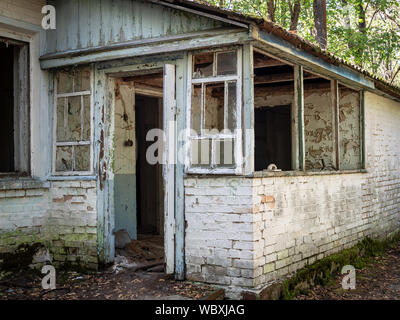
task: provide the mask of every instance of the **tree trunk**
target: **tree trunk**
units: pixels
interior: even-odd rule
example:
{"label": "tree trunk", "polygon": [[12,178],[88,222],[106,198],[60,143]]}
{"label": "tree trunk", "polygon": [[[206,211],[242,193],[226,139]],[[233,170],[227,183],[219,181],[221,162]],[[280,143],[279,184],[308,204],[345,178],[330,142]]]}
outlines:
{"label": "tree trunk", "polygon": [[314,0],[313,4],[314,20],[316,31],[316,35],[317,33],[316,39],[321,48],[326,49],[327,45],[327,19],[326,4],[326,0]]}
{"label": "tree trunk", "polygon": [[276,9],[275,4],[275,0],[267,0],[267,7],[268,19],[272,21],[273,22],[275,22],[275,11]]}
{"label": "tree trunk", "polygon": [[296,33],[297,31],[298,23],[300,14],[301,6],[301,0],[296,0],[292,7],[291,5],[290,8],[291,18],[290,31]]}

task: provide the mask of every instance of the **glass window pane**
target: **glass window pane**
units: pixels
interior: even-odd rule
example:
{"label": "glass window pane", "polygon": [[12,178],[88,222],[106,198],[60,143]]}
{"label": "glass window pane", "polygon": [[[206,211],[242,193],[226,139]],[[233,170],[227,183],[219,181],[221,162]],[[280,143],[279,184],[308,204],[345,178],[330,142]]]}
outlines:
{"label": "glass window pane", "polygon": [[90,83],[90,69],[91,68],[88,67],[84,68],[79,68],[74,70],[74,92],[86,91],[90,91],[91,88]]}
{"label": "glass window pane", "polygon": [[360,112],[360,94],[359,92],[341,85],[339,87],[339,139],[340,161],[340,168],[343,170],[352,170],[361,168],[361,147]]}
{"label": "glass window pane", "polygon": [[224,139],[220,140],[215,140],[215,146],[214,163],[216,167],[221,167],[230,168],[235,167],[235,140],[233,139]]}
{"label": "glass window pane", "polygon": [[201,119],[201,85],[196,85],[192,86],[192,94],[191,115],[191,129],[195,131],[196,131],[197,135],[201,134],[200,133]]}
{"label": "glass window pane", "polygon": [[90,115],[90,96],[85,96],[83,97],[84,115],[84,121],[83,136],[83,140],[86,141],[90,141],[91,133],[91,129],[90,124],[91,126]]}
{"label": "glass window pane", "polygon": [[194,167],[210,167],[211,165],[211,140],[209,139],[195,139],[191,140],[191,165]]}
{"label": "glass window pane", "polygon": [[64,120],[65,104],[66,98],[61,98],[57,99],[57,129],[56,127],[57,135],[57,140],[58,142],[62,142],[66,141],[66,137],[64,125]]}
{"label": "glass window pane", "polygon": [[217,53],[217,75],[227,75],[236,74],[237,70],[237,55],[236,51],[231,51],[233,52],[227,52]]}
{"label": "glass window pane", "polygon": [[66,140],[71,142],[75,141],[79,141],[82,139],[81,130],[81,99],[80,95],[75,97],[69,97],[68,100],[67,110],[68,120],[66,134]]}
{"label": "glass window pane", "polygon": [[221,83],[206,84],[204,89],[205,93],[204,120],[204,129],[209,130],[215,130],[222,131],[224,128],[224,103],[225,87],[223,82]]}
{"label": "glass window pane", "polygon": [[56,154],[56,171],[59,172],[68,171],[72,171],[73,169],[72,162],[73,164],[72,158],[73,160],[73,150],[72,152],[73,147],[71,146],[65,146],[61,147],[57,147]]}
{"label": "glass window pane", "polygon": [[209,77],[213,76],[214,52],[209,52],[207,53],[203,53],[195,55],[194,54],[193,60],[194,58],[193,77],[194,79],[199,78]]}
{"label": "glass window pane", "polygon": [[75,166],[74,171],[90,171],[90,148],[89,144],[84,146],[75,146]]}
{"label": "glass window pane", "polygon": [[227,117],[227,129],[229,129],[233,133],[237,126],[237,93],[236,82],[229,82],[228,85],[228,90]]}
{"label": "glass window pane", "polygon": [[71,72],[63,71],[58,71],[56,75],[57,88],[57,92],[58,94],[67,93],[72,93],[73,91],[73,76]]}

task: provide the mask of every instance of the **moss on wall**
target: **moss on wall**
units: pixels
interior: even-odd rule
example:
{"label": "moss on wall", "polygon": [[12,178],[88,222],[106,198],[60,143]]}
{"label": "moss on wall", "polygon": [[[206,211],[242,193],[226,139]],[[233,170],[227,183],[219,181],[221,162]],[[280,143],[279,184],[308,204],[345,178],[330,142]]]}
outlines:
{"label": "moss on wall", "polygon": [[339,274],[343,266],[348,265],[352,265],[358,269],[365,267],[367,263],[371,261],[371,258],[379,255],[389,248],[399,244],[400,240],[400,232],[399,232],[385,239],[374,240],[370,238],[365,239],[353,247],[348,249],[343,250],[337,253],[322,259],[298,271],[294,277],[286,280],[282,283],[282,287],[280,299],[292,299],[297,295],[305,292],[310,288],[316,285],[324,285],[333,279],[333,277]]}

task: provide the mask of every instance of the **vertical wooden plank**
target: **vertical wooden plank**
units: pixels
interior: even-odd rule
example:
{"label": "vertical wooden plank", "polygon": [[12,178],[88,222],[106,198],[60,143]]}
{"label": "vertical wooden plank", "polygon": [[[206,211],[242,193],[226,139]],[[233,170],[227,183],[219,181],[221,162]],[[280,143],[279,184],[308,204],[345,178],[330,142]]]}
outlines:
{"label": "vertical wooden plank", "polygon": [[242,125],[244,137],[243,142],[243,173],[247,175],[254,172],[255,164],[254,152],[255,148],[254,133],[254,75],[253,52],[253,47],[250,43],[243,46],[243,95],[243,102]]}
{"label": "vertical wooden plank", "polygon": [[[175,178],[175,223],[176,229],[175,233],[176,239],[175,244],[176,248],[175,250],[176,254],[175,261],[175,276],[177,280],[184,280],[185,276],[185,226],[184,197],[184,175],[185,165],[184,161],[185,157],[183,156],[179,157],[176,165]],[[176,67],[176,119],[177,131],[179,135],[186,129],[186,101],[187,69],[187,54],[184,59],[178,59]],[[177,150],[185,150],[185,141],[178,136],[177,143]]]}
{"label": "vertical wooden plank", "polygon": [[97,182],[97,210],[98,216],[97,229],[98,254],[100,262],[107,263],[114,261],[114,253],[115,249],[113,232],[114,226],[114,189],[112,173],[108,171],[110,157],[112,157],[113,145],[112,146],[113,136],[113,107],[112,100],[113,88],[106,83],[107,79],[104,72],[95,69],[94,84],[94,142],[94,161],[95,172],[98,177]]}
{"label": "vertical wooden plank", "polygon": [[339,140],[339,101],[338,80],[331,80],[331,96],[332,118],[332,127],[333,149],[333,162],[335,166],[336,170],[340,170],[340,163]]}
{"label": "vertical wooden plank", "polygon": [[175,270],[174,261],[175,263],[175,166],[176,160],[175,143],[176,139],[175,116],[176,103],[175,96],[175,65],[169,64],[164,65],[164,84],[163,129],[165,134],[166,140],[164,144],[163,161],[163,173],[165,197],[165,204],[164,209],[165,213],[164,218],[164,237],[166,272],[166,274],[173,274]]}
{"label": "vertical wooden plank", "polygon": [[295,94],[297,102],[298,128],[298,147],[299,153],[298,151],[299,167],[295,170],[305,170],[305,146],[304,123],[304,93],[303,70],[303,66],[295,66],[294,71],[295,69]]}
{"label": "vertical wooden plank", "polygon": [[362,169],[366,169],[366,144],[365,123],[366,119],[365,108],[365,90],[362,90],[360,94],[360,112],[361,132],[360,142],[361,148],[361,167]]}
{"label": "vertical wooden plank", "polygon": [[298,66],[294,66],[294,95],[293,102],[291,106],[291,131],[292,153],[292,170],[300,170],[299,147],[299,118],[298,97],[299,99],[298,92],[298,85],[297,87],[298,79],[298,75],[299,73]]}

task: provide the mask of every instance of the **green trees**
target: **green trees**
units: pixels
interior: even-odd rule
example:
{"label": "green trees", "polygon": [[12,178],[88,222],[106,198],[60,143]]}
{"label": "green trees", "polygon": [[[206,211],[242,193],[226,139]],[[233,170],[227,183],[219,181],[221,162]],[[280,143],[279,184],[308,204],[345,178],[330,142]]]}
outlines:
{"label": "green trees", "polygon": [[[296,32],[308,41],[318,44],[324,49],[324,37],[327,33],[327,50],[344,59],[360,66],[394,84],[400,85],[400,2],[396,0],[207,0],[211,3],[229,9],[240,11],[244,13],[260,16],[280,24],[292,32]],[[326,32],[324,28],[324,9],[326,2]]]}

